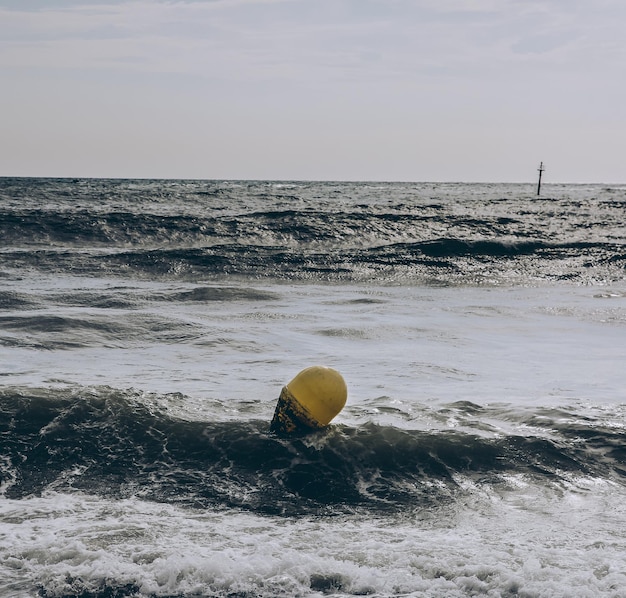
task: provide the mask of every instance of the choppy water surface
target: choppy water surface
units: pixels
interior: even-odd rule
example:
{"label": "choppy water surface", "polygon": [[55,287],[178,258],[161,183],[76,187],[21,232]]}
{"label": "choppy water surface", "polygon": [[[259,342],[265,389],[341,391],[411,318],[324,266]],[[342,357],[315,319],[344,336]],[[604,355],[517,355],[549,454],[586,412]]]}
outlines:
{"label": "choppy water surface", "polygon": [[[0,179],[0,595],[60,597],[183,596],[621,596],[626,582],[626,380],[625,187],[548,185],[540,199],[525,185],[406,184]],[[349,385],[348,405],[327,430],[287,440],[267,433],[279,390],[301,369],[318,362],[339,369]]]}

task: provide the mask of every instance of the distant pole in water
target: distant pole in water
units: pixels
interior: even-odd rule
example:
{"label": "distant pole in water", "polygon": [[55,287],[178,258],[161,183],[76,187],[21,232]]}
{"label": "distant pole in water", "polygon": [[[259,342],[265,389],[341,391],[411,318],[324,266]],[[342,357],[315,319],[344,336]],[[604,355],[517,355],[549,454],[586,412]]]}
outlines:
{"label": "distant pole in water", "polygon": [[541,185],[542,174],[544,171],[543,162],[541,162],[538,170],[539,174],[538,185],[537,189],[537,193],[538,197],[540,195]]}

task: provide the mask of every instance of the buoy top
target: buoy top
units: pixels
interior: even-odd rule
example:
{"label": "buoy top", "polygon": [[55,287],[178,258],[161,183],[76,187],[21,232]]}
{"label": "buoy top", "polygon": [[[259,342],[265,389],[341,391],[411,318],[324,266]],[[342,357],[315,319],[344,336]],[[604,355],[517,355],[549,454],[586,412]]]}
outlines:
{"label": "buoy top", "polygon": [[312,366],[303,370],[298,374],[287,384],[287,388],[300,405],[305,408],[313,419],[321,426],[326,426],[343,408],[347,399],[347,385],[339,372],[331,368],[323,366]]}

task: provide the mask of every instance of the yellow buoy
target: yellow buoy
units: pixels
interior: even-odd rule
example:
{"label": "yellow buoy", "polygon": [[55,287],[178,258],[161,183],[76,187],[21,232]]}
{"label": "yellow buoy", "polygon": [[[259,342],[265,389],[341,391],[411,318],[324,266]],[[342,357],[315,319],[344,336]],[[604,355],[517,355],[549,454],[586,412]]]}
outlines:
{"label": "yellow buoy", "polygon": [[347,399],[347,386],[341,374],[332,368],[321,366],[312,366],[301,371],[282,389],[270,428],[272,432],[283,434],[290,434],[297,431],[303,431],[319,429],[325,427],[343,408]]}

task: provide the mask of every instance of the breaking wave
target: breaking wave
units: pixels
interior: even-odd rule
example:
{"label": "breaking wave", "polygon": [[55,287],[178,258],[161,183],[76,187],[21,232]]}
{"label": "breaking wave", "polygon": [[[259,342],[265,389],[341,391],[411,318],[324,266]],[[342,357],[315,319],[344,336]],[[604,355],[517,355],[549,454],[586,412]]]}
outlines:
{"label": "breaking wave", "polygon": [[463,481],[505,488],[507,475],[522,475],[550,486],[571,481],[577,476],[609,478],[624,483],[626,475],[626,453],[621,429],[579,419],[560,424],[546,417],[528,416],[528,425],[546,425],[545,434],[488,436],[452,430],[429,432],[367,423],[354,427],[339,425],[303,437],[281,438],[271,435],[266,421],[189,421],[172,416],[164,408],[145,403],[138,393],[102,388],[56,390],[5,390],[0,393],[0,451],[6,458],[0,482],[6,497],[17,498],[40,494],[46,490],[81,491],[119,498],[133,497],[194,506],[235,507],[262,513],[281,515],[343,512],[361,508],[384,511],[423,507],[455,498],[462,489]]}

